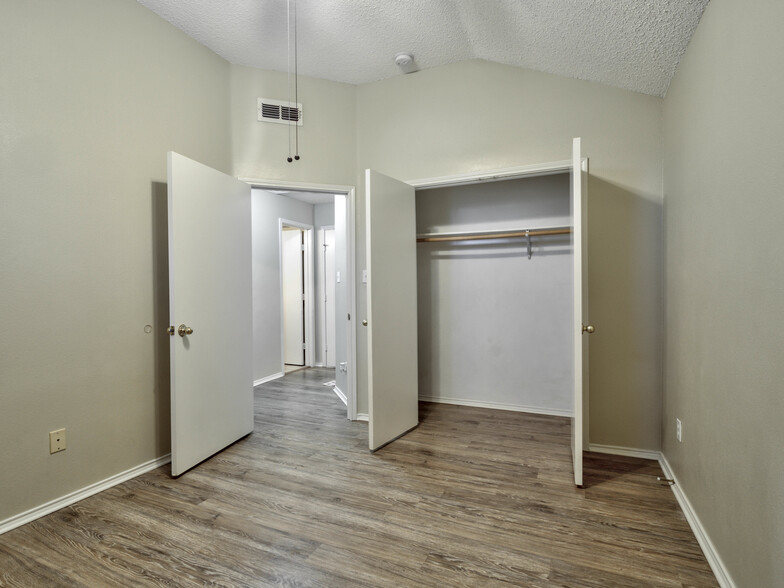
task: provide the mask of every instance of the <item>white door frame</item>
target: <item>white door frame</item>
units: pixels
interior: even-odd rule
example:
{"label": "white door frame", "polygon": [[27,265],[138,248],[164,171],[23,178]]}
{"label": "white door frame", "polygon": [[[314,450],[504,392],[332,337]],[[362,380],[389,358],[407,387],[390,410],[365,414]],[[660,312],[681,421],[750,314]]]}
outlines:
{"label": "white door frame", "polygon": [[[480,170],[474,172],[406,181],[416,189],[432,189],[446,187],[467,185],[491,182],[565,173],[570,173],[573,168],[573,161],[571,159],[537,164],[491,170]],[[589,420],[588,406],[589,390],[586,388],[584,395],[582,429],[583,445],[588,448]],[[589,168],[587,157],[581,157],[581,170],[587,173]]]}
{"label": "white door frame", "polygon": [[355,186],[323,184],[243,177],[237,178],[247,183],[253,188],[273,190],[286,190],[346,195],[346,247],[348,275],[346,276],[347,286],[347,306],[350,317],[347,328],[347,336],[348,388],[345,392],[347,397],[347,418],[351,420],[357,420],[357,403],[356,392],[357,388],[356,333],[356,294],[355,213],[356,191]]}
{"label": "white door frame", "polygon": [[[302,230],[304,235],[304,262],[305,270],[304,282],[305,308],[303,320],[305,328],[305,354],[304,363],[306,367],[312,367],[314,362],[315,315],[314,310],[314,287],[313,226],[285,219],[279,218],[278,234],[279,238],[279,249],[280,295],[281,305],[280,316],[283,317],[283,226],[293,227]],[[281,320],[281,373],[285,373],[285,355],[284,351],[285,335],[283,320]]]}
{"label": "white door frame", "polygon": [[[320,259],[316,262],[316,267],[322,267],[322,278],[320,282],[320,290],[317,294],[319,304],[322,304],[326,297],[327,289],[326,259],[325,259],[323,248],[320,251]],[[324,355],[324,366],[328,366],[327,357],[327,348],[329,347],[328,332],[328,319],[326,310],[325,308],[323,320],[323,338],[321,351]],[[325,244],[326,230],[335,230],[335,225],[325,225],[318,228],[317,244],[317,248],[319,247],[318,243]],[[334,343],[333,345],[333,354],[334,352]]]}

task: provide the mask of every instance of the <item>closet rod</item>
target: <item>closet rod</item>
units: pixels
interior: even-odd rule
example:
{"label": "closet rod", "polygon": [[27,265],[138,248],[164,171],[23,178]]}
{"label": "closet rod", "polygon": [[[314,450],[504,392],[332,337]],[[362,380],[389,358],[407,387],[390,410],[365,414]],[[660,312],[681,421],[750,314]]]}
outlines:
{"label": "closet rod", "polygon": [[421,242],[467,241],[472,240],[483,240],[513,238],[521,238],[541,236],[571,234],[573,229],[570,227],[554,227],[556,228],[522,230],[479,233],[469,233],[461,234],[453,233],[449,234],[447,233],[440,235],[436,233],[429,235],[418,235],[416,241]]}

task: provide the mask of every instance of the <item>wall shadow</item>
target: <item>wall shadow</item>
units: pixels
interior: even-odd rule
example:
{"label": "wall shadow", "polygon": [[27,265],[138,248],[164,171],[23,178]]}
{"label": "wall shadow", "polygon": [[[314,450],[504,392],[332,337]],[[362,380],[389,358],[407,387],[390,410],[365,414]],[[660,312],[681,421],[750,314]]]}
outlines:
{"label": "wall shadow", "polygon": [[168,197],[167,184],[162,182],[151,182],[153,287],[153,300],[154,372],[155,434],[156,455],[164,455],[170,451],[171,443],[171,417],[170,342],[170,337],[166,330],[169,324],[169,265],[168,242]]}
{"label": "wall shadow", "polygon": [[662,382],[663,276],[662,203],[595,176],[590,176],[587,203],[588,225],[588,319],[597,329],[589,338],[589,418],[590,440],[594,443],[652,450],[660,449]]}

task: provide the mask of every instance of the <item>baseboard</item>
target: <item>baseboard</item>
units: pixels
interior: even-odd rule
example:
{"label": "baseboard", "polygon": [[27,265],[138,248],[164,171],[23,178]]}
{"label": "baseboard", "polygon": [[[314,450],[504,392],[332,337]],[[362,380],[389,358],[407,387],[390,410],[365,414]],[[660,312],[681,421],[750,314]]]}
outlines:
{"label": "baseboard", "polygon": [[588,444],[587,450],[591,452],[641,458],[659,461],[661,457],[661,452],[657,451],[608,445],[594,444]]}
{"label": "baseboard", "polygon": [[369,415],[367,414],[361,413],[357,413],[356,418],[357,421],[362,421],[369,422]]}
{"label": "baseboard", "polygon": [[336,394],[346,406],[348,405],[347,398],[347,397],[337,386],[333,386],[333,390]]}
{"label": "baseboard", "polygon": [[515,405],[491,402],[441,397],[425,396],[419,395],[419,401],[485,408],[546,415],[564,417],[572,417],[572,411],[556,409],[549,409],[519,405]]}
{"label": "baseboard", "polygon": [[63,508],[98,493],[171,462],[171,454],[166,455],[152,460],[75,491],[0,522],[0,535],[6,532]]}
{"label": "baseboard", "polygon": [[672,479],[675,483],[670,486],[713,572],[721,588],[736,588],[725,566],[688,499],[681,488],[673,471],[663,454],[660,456],[659,463],[666,478]]}
{"label": "baseboard", "polygon": [[285,375],[284,372],[278,372],[278,373],[268,376],[262,378],[254,381],[253,384],[254,387],[265,383],[282,377]]}
{"label": "baseboard", "polygon": [[325,364],[322,362],[317,362],[313,364],[313,367],[317,367],[322,368],[320,367],[325,367]]}

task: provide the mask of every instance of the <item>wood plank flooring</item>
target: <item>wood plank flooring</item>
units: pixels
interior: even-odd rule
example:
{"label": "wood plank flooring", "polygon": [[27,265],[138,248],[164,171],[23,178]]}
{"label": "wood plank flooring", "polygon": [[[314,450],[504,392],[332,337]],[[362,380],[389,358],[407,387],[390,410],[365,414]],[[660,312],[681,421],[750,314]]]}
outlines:
{"label": "wood plank flooring", "polygon": [[655,481],[661,470],[653,461],[586,453],[585,490],[572,486],[568,419],[422,402],[419,428],[373,455],[367,451],[367,423],[346,421],[344,406],[323,382],[334,378],[334,370],[308,369],[256,388],[254,433],[179,478],[170,478],[168,465],[0,536],[0,586],[366,586],[687,587],[718,586],[669,488]]}

